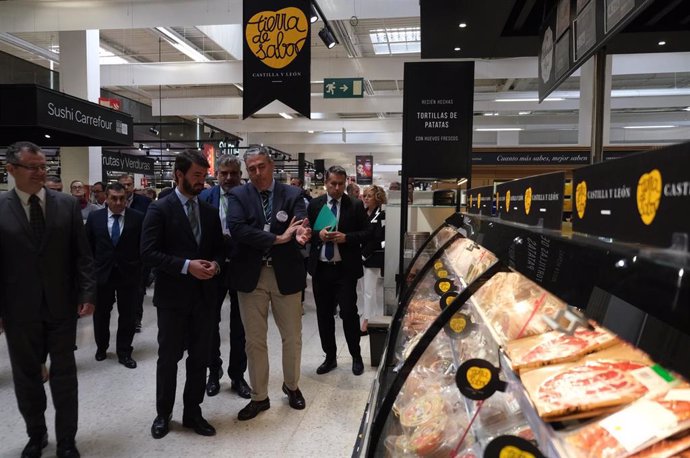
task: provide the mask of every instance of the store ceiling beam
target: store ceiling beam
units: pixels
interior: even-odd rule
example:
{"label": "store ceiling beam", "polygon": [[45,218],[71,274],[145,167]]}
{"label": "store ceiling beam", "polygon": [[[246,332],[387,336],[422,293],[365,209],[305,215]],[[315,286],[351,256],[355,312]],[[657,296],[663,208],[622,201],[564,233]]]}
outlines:
{"label": "store ceiling beam", "polygon": [[[53,1],[22,1],[0,2],[0,30],[10,33],[23,32],[49,32],[75,30],[151,28],[162,25],[180,25],[181,19],[185,24],[204,25],[229,24],[242,24],[242,0],[142,0],[130,1],[108,0],[55,0]],[[388,18],[393,10],[400,17],[412,17],[419,16],[419,0],[378,0],[370,2],[358,2],[356,12],[359,19]],[[354,13],[352,3],[339,1],[322,1],[320,4],[326,16],[331,20],[349,20]],[[89,14],[76,14],[86,12]]]}

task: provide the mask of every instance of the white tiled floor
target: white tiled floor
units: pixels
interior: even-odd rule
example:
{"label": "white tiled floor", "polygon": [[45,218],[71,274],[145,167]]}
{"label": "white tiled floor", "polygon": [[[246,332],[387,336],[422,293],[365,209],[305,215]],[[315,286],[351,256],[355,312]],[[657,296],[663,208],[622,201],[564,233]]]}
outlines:
{"label": "white tiled floor", "polygon": [[[149,292],[145,303],[143,332],[135,336],[133,357],[138,361],[138,369],[130,370],[118,364],[114,352],[114,332],[116,312],[111,320],[113,332],[107,361],[99,362],[94,361],[95,346],[91,319],[80,320],[76,355],[79,373],[80,420],[77,444],[83,456],[118,457],[346,457],[351,455],[375,371],[369,364],[369,338],[362,338],[362,353],[365,364],[365,374],[356,378],[351,371],[351,360],[344,341],[341,320],[337,321],[339,353],[339,367],[327,375],[316,375],[315,370],[323,359],[316,322],[316,314],[311,291],[307,292],[303,322],[302,376],[300,386],[307,403],[306,410],[296,411],[290,408],[281,390],[280,338],[271,317],[269,340],[271,372],[269,391],[272,408],[246,423],[236,420],[237,412],[248,402],[230,391],[227,376],[222,379],[221,394],[204,400],[202,407],[205,418],[218,429],[216,437],[201,437],[181,426],[184,361],[179,364],[178,394],[170,433],[160,441],[150,438],[150,427],[155,415],[155,366],[157,349],[155,313]],[[0,457],[18,457],[27,440],[24,423],[17,409],[5,339],[0,338]],[[44,451],[43,457],[56,456],[53,425],[54,413],[49,396],[47,416],[50,444]],[[222,353],[225,361],[228,351],[228,303],[223,307],[222,338]]]}

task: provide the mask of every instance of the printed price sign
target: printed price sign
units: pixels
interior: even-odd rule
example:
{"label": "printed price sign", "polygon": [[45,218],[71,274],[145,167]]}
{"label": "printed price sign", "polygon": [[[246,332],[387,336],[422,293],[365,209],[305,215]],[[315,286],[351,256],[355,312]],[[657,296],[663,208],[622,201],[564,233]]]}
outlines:
{"label": "printed price sign", "polygon": [[489,398],[497,391],[503,391],[508,387],[506,383],[500,380],[499,375],[499,369],[489,362],[482,359],[471,359],[464,362],[458,369],[456,375],[456,384],[463,395],[469,399],[478,400],[483,400]]}

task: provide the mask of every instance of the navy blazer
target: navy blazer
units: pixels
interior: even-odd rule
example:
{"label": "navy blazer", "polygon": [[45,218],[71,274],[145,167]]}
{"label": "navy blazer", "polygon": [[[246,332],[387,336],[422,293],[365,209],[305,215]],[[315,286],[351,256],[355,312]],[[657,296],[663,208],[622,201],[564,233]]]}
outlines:
{"label": "navy blazer", "polygon": [[152,202],[152,200],[145,196],[135,193],[131,204],[129,208],[133,209],[145,214],[149,206]]}
{"label": "navy blazer", "polygon": [[[339,221],[337,230],[346,234],[346,242],[337,245],[343,264],[345,272],[355,279],[363,276],[362,259],[362,245],[369,241],[372,235],[372,229],[362,202],[358,199],[353,199],[347,195],[341,197]],[[308,264],[309,273],[314,277],[323,244],[319,236],[319,231],[312,231],[311,249]],[[322,208],[327,203],[328,193],[311,200],[308,208],[308,214],[312,228]]]}
{"label": "navy blazer", "polygon": [[204,189],[198,196],[199,200],[203,200],[218,209],[220,205],[220,190],[222,189],[220,185],[216,185],[211,188]]}
{"label": "navy blazer", "polygon": [[141,242],[141,253],[144,264],[157,269],[153,302],[155,306],[166,308],[188,308],[199,299],[198,294],[203,294],[204,303],[209,307],[214,306],[219,276],[204,281],[196,279],[192,274],[181,274],[185,260],[203,259],[217,262],[221,267],[225,259],[222,233],[217,210],[201,200],[198,206],[201,228],[201,241],[198,246],[189,221],[178,195],[174,192],[151,204],[144,218]]}
{"label": "navy blazer", "polygon": [[[233,188],[230,193],[228,212],[228,226],[235,244],[232,250],[230,267],[231,273],[230,283],[232,288],[242,292],[251,292],[257,287],[262,258],[267,251],[270,255],[279,290],[283,294],[292,294],[302,291],[306,286],[306,276],[303,257],[300,251],[301,246],[294,239],[286,244],[273,245],[276,235],[283,234],[293,217],[300,219],[306,218],[306,208],[299,188],[275,182],[272,206],[273,213],[271,219],[270,232],[264,231],[265,220],[260,196],[256,187],[251,183]],[[286,216],[285,221],[278,221],[278,213]]]}
{"label": "navy blazer", "polygon": [[117,246],[113,245],[108,228],[108,209],[104,208],[90,213],[85,226],[87,236],[95,261],[96,280],[99,285],[107,284],[114,268],[119,274],[119,280],[121,284],[136,285],[140,282],[142,266],[140,251],[140,241],[144,216],[141,212],[129,208],[125,209],[124,227],[121,227],[121,234]]}

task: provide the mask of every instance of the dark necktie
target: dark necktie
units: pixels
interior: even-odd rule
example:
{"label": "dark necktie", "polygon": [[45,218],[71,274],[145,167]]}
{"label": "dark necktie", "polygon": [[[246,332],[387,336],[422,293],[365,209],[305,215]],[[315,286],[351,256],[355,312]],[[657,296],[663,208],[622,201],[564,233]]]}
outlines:
{"label": "dark necktie", "polygon": [[271,191],[266,190],[260,192],[262,200],[262,206],[265,218],[266,224],[270,224],[271,222],[272,210],[272,206],[270,198]]}
{"label": "dark necktie", "polygon": [[121,216],[120,214],[112,214],[113,220],[111,237],[113,245],[116,246],[118,243],[120,238],[121,232],[119,220]]}
{"label": "dark necktie", "polygon": [[196,201],[189,199],[186,204],[188,211],[188,216],[191,228],[195,238],[198,245],[201,239],[201,235],[197,213]]}
{"label": "dark necktie", "polygon": [[34,194],[29,197],[30,209],[29,215],[30,217],[30,225],[35,235],[39,242],[42,241],[45,230],[45,221],[44,217],[43,212],[40,205],[40,200],[37,195]]}
{"label": "dark necktie", "polygon": [[[334,242],[326,242],[325,247],[325,251],[324,253],[327,260],[331,261],[334,256]],[[331,211],[337,219],[337,200],[331,198]],[[330,228],[334,230],[336,228]]]}

